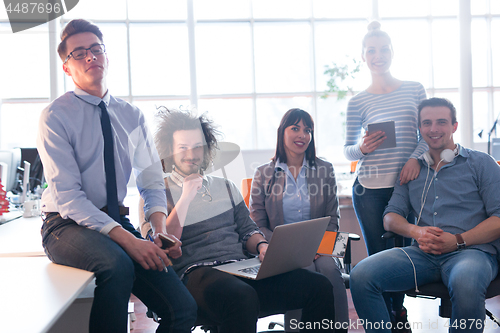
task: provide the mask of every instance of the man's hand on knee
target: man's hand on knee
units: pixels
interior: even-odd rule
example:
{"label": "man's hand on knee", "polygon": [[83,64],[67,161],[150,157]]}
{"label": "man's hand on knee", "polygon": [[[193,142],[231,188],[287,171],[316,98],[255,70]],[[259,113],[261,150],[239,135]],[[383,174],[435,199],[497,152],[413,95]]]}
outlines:
{"label": "man's hand on knee", "polygon": [[162,249],[152,242],[136,238],[135,236],[121,227],[117,226],[111,230],[108,234],[110,238],[121,246],[133,260],[140,264],[144,269],[163,270],[164,266],[164,263],[169,263],[169,259]]}

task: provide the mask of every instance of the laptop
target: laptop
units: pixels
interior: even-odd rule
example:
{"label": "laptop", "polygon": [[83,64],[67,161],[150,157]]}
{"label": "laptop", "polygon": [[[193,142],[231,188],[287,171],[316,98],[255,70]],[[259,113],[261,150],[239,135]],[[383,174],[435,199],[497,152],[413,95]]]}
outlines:
{"label": "laptop", "polygon": [[308,266],[312,263],[314,258],[330,220],[329,216],[326,217],[283,225],[278,226],[275,228],[263,261],[261,263],[258,257],[216,266],[214,268],[228,273],[234,275],[256,280],[262,279]]}

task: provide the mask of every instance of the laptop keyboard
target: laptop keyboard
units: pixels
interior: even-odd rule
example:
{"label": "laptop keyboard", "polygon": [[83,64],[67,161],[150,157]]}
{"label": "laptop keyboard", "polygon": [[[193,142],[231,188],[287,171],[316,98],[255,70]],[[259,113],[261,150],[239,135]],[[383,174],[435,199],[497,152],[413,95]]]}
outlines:
{"label": "laptop keyboard", "polygon": [[252,274],[256,275],[258,272],[260,268],[260,265],[255,265],[257,266],[248,267],[248,268],[241,269],[238,271],[248,274]]}

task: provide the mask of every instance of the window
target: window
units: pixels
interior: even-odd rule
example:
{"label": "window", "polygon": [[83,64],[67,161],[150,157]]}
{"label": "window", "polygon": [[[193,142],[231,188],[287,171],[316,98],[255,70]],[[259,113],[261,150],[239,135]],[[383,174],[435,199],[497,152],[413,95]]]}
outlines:
{"label": "window", "polygon": [[[348,164],[343,155],[345,112],[348,98],[337,102],[335,95],[327,99],[320,98],[326,88],[325,65],[361,59],[361,41],[370,17],[379,17],[383,30],[390,34],[396,55],[390,72],[399,79],[422,82],[430,96],[449,97],[460,111],[458,88],[460,75],[459,60],[458,4],[457,0],[407,0],[353,0],[347,1],[313,0],[133,0],[114,1],[84,0],[58,21],[62,28],[72,18],[82,17],[93,20],[102,30],[110,63],[108,85],[113,94],[139,106],[154,129],[153,114],[160,104],[172,108],[196,106],[199,112],[208,112],[226,136],[224,140],[236,143],[243,149],[274,149],[276,141],[276,131],[283,114],[290,108],[299,107],[311,113],[316,123],[315,134],[318,154],[339,166]],[[0,81],[0,148],[4,149],[19,145],[33,146],[39,112],[54,97],[74,88],[71,79],[63,75],[54,45],[50,45],[48,23],[21,33],[12,34],[5,11],[0,8],[0,43],[10,46],[11,52],[0,52],[0,77],[9,79]],[[500,0],[471,0],[474,121],[474,141],[481,142],[488,138],[475,135],[481,130],[488,131],[500,110],[500,46],[493,42],[500,39]],[[370,74],[365,65],[352,84],[355,91],[364,90],[370,83]],[[29,128],[30,133],[21,140],[12,133],[19,128]],[[57,69],[51,74],[49,63],[51,57],[56,58]],[[58,85],[51,84],[51,76],[57,76]]]}

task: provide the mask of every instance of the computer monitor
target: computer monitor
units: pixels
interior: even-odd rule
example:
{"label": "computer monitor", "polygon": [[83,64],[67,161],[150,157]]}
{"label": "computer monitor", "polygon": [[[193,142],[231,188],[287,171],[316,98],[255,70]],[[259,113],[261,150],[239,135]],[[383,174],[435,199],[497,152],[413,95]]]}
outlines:
{"label": "computer monitor", "polygon": [[22,191],[20,199],[20,203],[24,203],[28,197],[28,193],[31,189],[30,188],[30,171],[31,165],[29,162],[25,161],[24,162],[23,178],[22,187]]}
{"label": "computer monitor", "polygon": [[[26,161],[30,163],[29,186],[29,191],[34,191],[37,186],[38,185],[42,186],[44,182],[43,173],[43,169],[40,158],[38,152],[36,148],[21,148],[21,161]],[[18,188],[19,191],[22,191],[22,188]],[[19,175],[17,179],[20,179]]]}
{"label": "computer monitor", "polygon": [[18,169],[21,165],[21,149],[15,148],[16,149],[4,150],[0,150],[0,161],[6,165],[6,171],[1,172],[6,175],[6,179],[2,178],[2,182],[5,191],[12,191],[16,189],[18,185],[17,179],[17,175]]}

